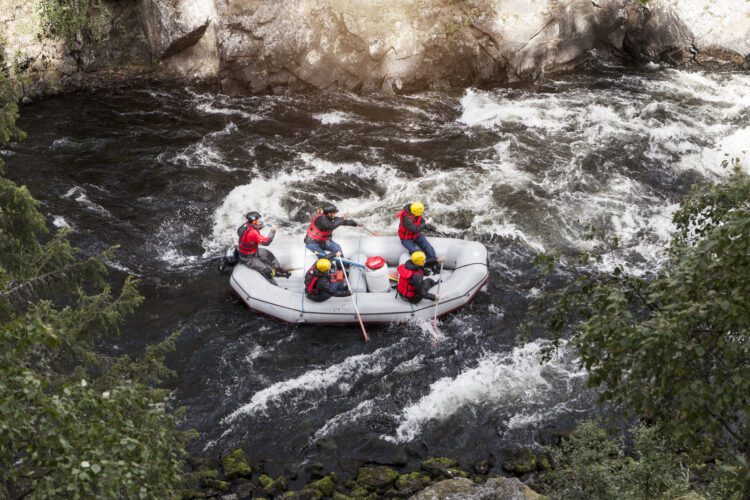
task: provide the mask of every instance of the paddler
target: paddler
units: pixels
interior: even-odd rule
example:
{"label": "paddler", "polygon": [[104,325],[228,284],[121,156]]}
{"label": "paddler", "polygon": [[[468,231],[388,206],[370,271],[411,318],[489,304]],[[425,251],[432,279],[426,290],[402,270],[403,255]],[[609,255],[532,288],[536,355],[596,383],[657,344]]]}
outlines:
{"label": "paddler", "polygon": [[399,222],[398,235],[403,246],[412,254],[420,250],[426,255],[426,266],[431,267],[435,270],[435,266],[438,261],[435,250],[424,235],[422,231],[433,231],[437,228],[431,224],[429,224],[423,219],[424,206],[422,202],[417,201],[406,205],[397,215]]}
{"label": "paddler", "polygon": [[335,205],[329,203],[318,209],[309,226],[304,240],[306,247],[317,255],[322,256],[329,253],[339,253],[339,256],[343,256],[342,249],[340,245],[331,239],[333,230],[341,226],[351,226],[355,227],[358,225],[356,221],[349,219],[348,213],[345,213],[343,217],[337,217],[338,210]]}
{"label": "paddler", "polygon": [[319,259],[310,267],[305,276],[305,294],[308,299],[318,302],[322,302],[327,300],[331,297],[345,297],[352,294],[347,290],[343,282],[338,282],[332,283],[330,271],[332,266],[330,258],[336,256],[336,254],[330,254],[325,257]]}
{"label": "paddler", "polygon": [[439,299],[439,295],[428,292],[436,283],[433,279],[424,277],[430,274],[429,270],[425,269],[426,255],[423,251],[416,251],[411,254],[411,259],[398,267],[398,283],[397,287],[398,295],[405,300],[412,303],[417,303],[424,299],[435,301]]}
{"label": "paddler", "polygon": [[271,284],[277,284],[274,279],[275,275],[287,278],[291,274],[282,269],[281,265],[273,253],[266,249],[258,247],[259,245],[266,246],[271,244],[276,234],[277,226],[273,224],[267,237],[262,235],[260,231],[264,226],[260,214],[256,211],[251,211],[245,215],[246,221],[238,230],[239,242],[238,247],[239,259],[242,264],[261,273]]}

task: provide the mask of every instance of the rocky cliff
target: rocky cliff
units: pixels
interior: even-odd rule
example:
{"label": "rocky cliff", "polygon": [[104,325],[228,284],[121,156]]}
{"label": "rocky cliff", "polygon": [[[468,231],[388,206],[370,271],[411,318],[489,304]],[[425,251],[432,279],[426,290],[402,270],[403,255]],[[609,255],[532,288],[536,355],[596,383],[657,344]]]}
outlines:
{"label": "rocky cliff", "polygon": [[747,68],[750,54],[750,2],[743,0],[650,0],[644,4],[634,0],[111,0],[105,3],[110,18],[102,40],[94,44],[79,36],[73,43],[46,35],[34,6],[37,1],[1,0],[5,7],[0,15],[6,65],[27,76],[27,93],[41,93],[99,82],[124,81],[135,76],[212,81],[228,94],[255,93],[313,88],[392,92],[480,84],[537,80],[552,73],[573,68],[593,58],[639,63],[650,61],[695,66]]}

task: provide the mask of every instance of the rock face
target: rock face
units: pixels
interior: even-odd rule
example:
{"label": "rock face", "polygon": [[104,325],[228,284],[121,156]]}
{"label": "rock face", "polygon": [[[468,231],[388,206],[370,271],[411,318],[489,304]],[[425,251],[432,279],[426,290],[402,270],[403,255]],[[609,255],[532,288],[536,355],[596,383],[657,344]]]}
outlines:
{"label": "rock face", "polygon": [[[266,0],[106,0],[114,20],[106,44],[88,50],[24,34],[22,27],[30,17],[11,9],[0,15],[6,34],[5,61],[8,66],[18,50],[24,53],[29,66],[42,65],[40,80],[53,78],[44,72],[53,72],[64,81],[74,79],[74,75],[103,71],[96,66],[127,53],[129,65],[118,64],[116,69],[167,74],[183,80],[212,80],[228,94],[259,93],[307,88],[395,92],[490,83],[496,84],[537,80],[548,74],[570,69],[596,57],[639,63],[649,61],[695,66],[747,68],[750,51],[750,3],[743,0],[725,0],[707,5],[706,0],[650,0],[645,7],[635,0],[286,0],[277,3]],[[3,0],[27,9],[37,1]],[[127,24],[126,36],[114,28],[115,22]]]}
{"label": "rock face", "polygon": [[459,478],[439,482],[410,497],[410,500],[540,500],[544,498],[516,479],[500,478],[493,478],[482,484],[476,484],[466,478]]}

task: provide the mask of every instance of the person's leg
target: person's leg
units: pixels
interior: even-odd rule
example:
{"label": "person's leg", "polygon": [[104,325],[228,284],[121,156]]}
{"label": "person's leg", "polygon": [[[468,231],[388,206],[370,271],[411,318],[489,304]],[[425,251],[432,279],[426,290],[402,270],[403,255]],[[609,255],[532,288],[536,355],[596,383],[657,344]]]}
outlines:
{"label": "person's leg", "polygon": [[410,255],[419,249],[415,243],[414,240],[408,240],[402,239],[400,240],[402,244],[405,248],[406,248]]}
{"label": "person's leg", "polygon": [[421,249],[425,254],[427,263],[434,263],[437,259],[436,253],[434,249],[425,236],[420,233],[414,241]]}
{"label": "person's leg", "polygon": [[261,275],[265,277],[269,282],[275,285],[277,284],[274,279],[272,270],[263,262],[257,254],[249,256],[249,257],[242,263],[251,269],[258,271]]}
{"label": "person's leg", "polygon": [[327,242],[326,251],[332,253],[341,252],[341,257],[345,257],[343,253],[342,248],[339,244],[332,240],[328,240]]}
{"label": "person's leg", "polygon": [[316,256],[320,257],[326,253],[325,242],[312,241],[307,243],[306,244],[306,248],[312,252],[316,254]]}
{"label": "person's leg", "polygon": [[263,248],[258,248],[258,255],[259,259],[272,269],[273,269],[276,274],[282,277],[289,277],[290,273],[284,270],[278,260],[272,252],[268,250]]}

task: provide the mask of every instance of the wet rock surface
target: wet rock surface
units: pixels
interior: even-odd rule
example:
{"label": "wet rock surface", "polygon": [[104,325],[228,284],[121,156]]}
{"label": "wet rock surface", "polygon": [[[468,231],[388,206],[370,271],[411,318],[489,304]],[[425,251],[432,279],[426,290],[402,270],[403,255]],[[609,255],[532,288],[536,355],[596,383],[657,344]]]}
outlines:
{"label": "wet rock surface", "polygon": [[192,0],[142,0],[135,2],[106,2],[111,17],[101,43],[72,43],[51,38],[39,25],[28,25],[29,11],[36,3],[18,4],[0,17],[6,32],[5,63],[32,79],[25,90],[27,95],[46,94],[77,88],[89,88],[143,77],[213,82],[229,95],[312,89],[395,92],[538,80],[547,75],[577,67],[593,59],[611,59],[633,63],[664,62],[676,65],[693,65],[708,69],[747,68],[750,51],[750,6],[741,0],[730,0],[706,13],[698,0],[653,0],[646,7],[632,0],[517,0],[498,2],[487,0],[456,2],[445,0],[372,1],[356,0],[292,0],[284,2]]}

